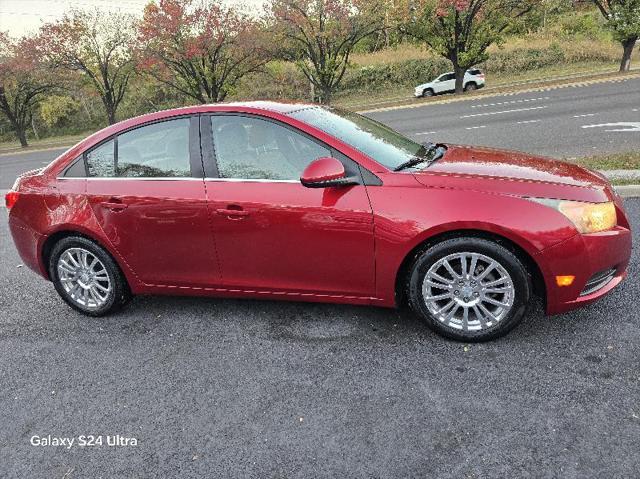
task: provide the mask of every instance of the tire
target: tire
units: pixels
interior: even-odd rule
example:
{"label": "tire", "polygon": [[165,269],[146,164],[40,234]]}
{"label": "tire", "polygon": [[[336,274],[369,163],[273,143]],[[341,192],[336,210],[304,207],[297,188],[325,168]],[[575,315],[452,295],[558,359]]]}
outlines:
{"label": "tire", "polygon": [[[491,340],[505,335],[524,318],[532,291],[530,276],[520,260],[510,251],[498,243],[485,239],[470,237],[447,239],[418,253],[407,278],[406,291],[410,306],[426,323],[429,328],[447,338],[465,342],[479,342]],[[462,279],[462,256],[466,265],[466,270],[473,273],[473,277]],[[445,261],[458,276],[452,275],[446,267]],[[471,270],[475,256],[475,268]],[[490,260],[496,264],[491,268]],[[436,279],[435,275],[443,279]]]}
{"label": "tire", "polygon": [[476,83],[470,82],[464,87],[464,91],[472,91],[477,90],[477,86]]}
{"label": "tire", "polygon": [[423,97],[430,97],[435,96],[435,94],[433,90],[429,88],[423,91]]}
{"label": "tire", "polygon": [[[128,284],[122,272],[109,253],[93,241],[83,237],[76,236],[64,237],[53,246],[49,261],[49,274],[56,290],[63,300],[74,309],[86,315],[96,317],[102,316],[115,312],[127,303],[132,297]],[[81,277],[77,277],[80,271],[86,272]]]}

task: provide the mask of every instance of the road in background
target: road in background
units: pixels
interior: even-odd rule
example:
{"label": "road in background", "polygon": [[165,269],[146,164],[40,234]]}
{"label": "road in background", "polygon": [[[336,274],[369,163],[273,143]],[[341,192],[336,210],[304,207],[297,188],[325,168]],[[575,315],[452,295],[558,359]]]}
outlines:
{"label": "road in background", "polygon": [[512,149],[559,158],[576,157],[607,153],[640,150],[640,79],[623,79],[610,82],[579,86],[572,86],[541,91],[487,97],[441,104],[425,105],[371,112],[366,114],[419,141],[447,142],[461,144],[481,145]]}
{"label": "road in background", "polygon": [[[553,477],[572,478],[637,477],[640,470],[640,335],[637,300],[640,296],[640,252],[634,247],[628,279],[601,301],[580,311],[551,318],[544,317],[538,304],[518,328],[499,341],[467,346],[437,337],[408,312],[366,307],[260,301],[156,297],[136,298],[122,312],[107,318],[87,318],[70,309],[56,294],[53,287],[21,264],[7,231],[6,210],[0,210],[0,439],[0,477],[266,477],[307,478],[364,477],[389,478]],[[31,436],[121,435],[138,439],[136,447],[55,448],[30,446]],[[640,199],[625,201],[631,218],[640,218]],[[635,221],[634,236],[638,238],[640,225]]]}
{"label": "road in background", "polygon": [[30,170],[43,167],[49,163],[62,153],[68,148],[57,148],[38,151],[19,152],[0,155],[0,190],[10,189],[17,176],[22,173]]}

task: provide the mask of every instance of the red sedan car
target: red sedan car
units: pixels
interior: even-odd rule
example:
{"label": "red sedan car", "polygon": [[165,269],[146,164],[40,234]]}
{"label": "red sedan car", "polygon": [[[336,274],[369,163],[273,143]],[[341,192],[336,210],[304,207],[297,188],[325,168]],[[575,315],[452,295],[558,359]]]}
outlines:
{"label": "red sedan car", "polygon": [[632,246],[629,224],[620,198],[601,175],[574,165],[513,152],[439,144],[419,144],[377,122],[354,113],[312,105],[255,102],[191,107],[159,112],[127,120],[91,135],[41,170],[22,174],[6,197],[11,233],[24,263],[50,281],[69,306],[94,317],[113,312],[135,294],[181,294],[305,300],[393,307],[407,301],[431,328],[448,337],[466,341],[486,340],[505,334],[522,319],[533,293],[542,296],[548,314],[560,313],[593,302],[617,286],[625,276]]}

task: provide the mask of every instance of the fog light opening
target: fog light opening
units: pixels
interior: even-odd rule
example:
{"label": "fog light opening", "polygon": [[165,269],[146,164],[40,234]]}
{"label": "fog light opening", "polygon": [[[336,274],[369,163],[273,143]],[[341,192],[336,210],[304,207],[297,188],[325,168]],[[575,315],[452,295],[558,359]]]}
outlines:
{"label": "fog light opening", "polygon": [[575,275],[559,275],[561,276],[556,276],[556,282],[559,287],[564,287],[572,285],[575,279]]}

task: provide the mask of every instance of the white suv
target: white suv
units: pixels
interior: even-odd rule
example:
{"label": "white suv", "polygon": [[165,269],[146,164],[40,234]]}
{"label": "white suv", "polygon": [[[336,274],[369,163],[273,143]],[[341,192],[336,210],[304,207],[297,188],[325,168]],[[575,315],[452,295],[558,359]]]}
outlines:
{"label": "white suv", "polygon": [[[440,93],[451,92],[455,91],[455,75],[452,71],[441,75],[433,81],[419,85],[415,87],[414,94],[415,97],[429,97]],[[485,86],[485,75],[478,69],[471,69],[466,71],[463,84],[465,91],[475,90]]]}

